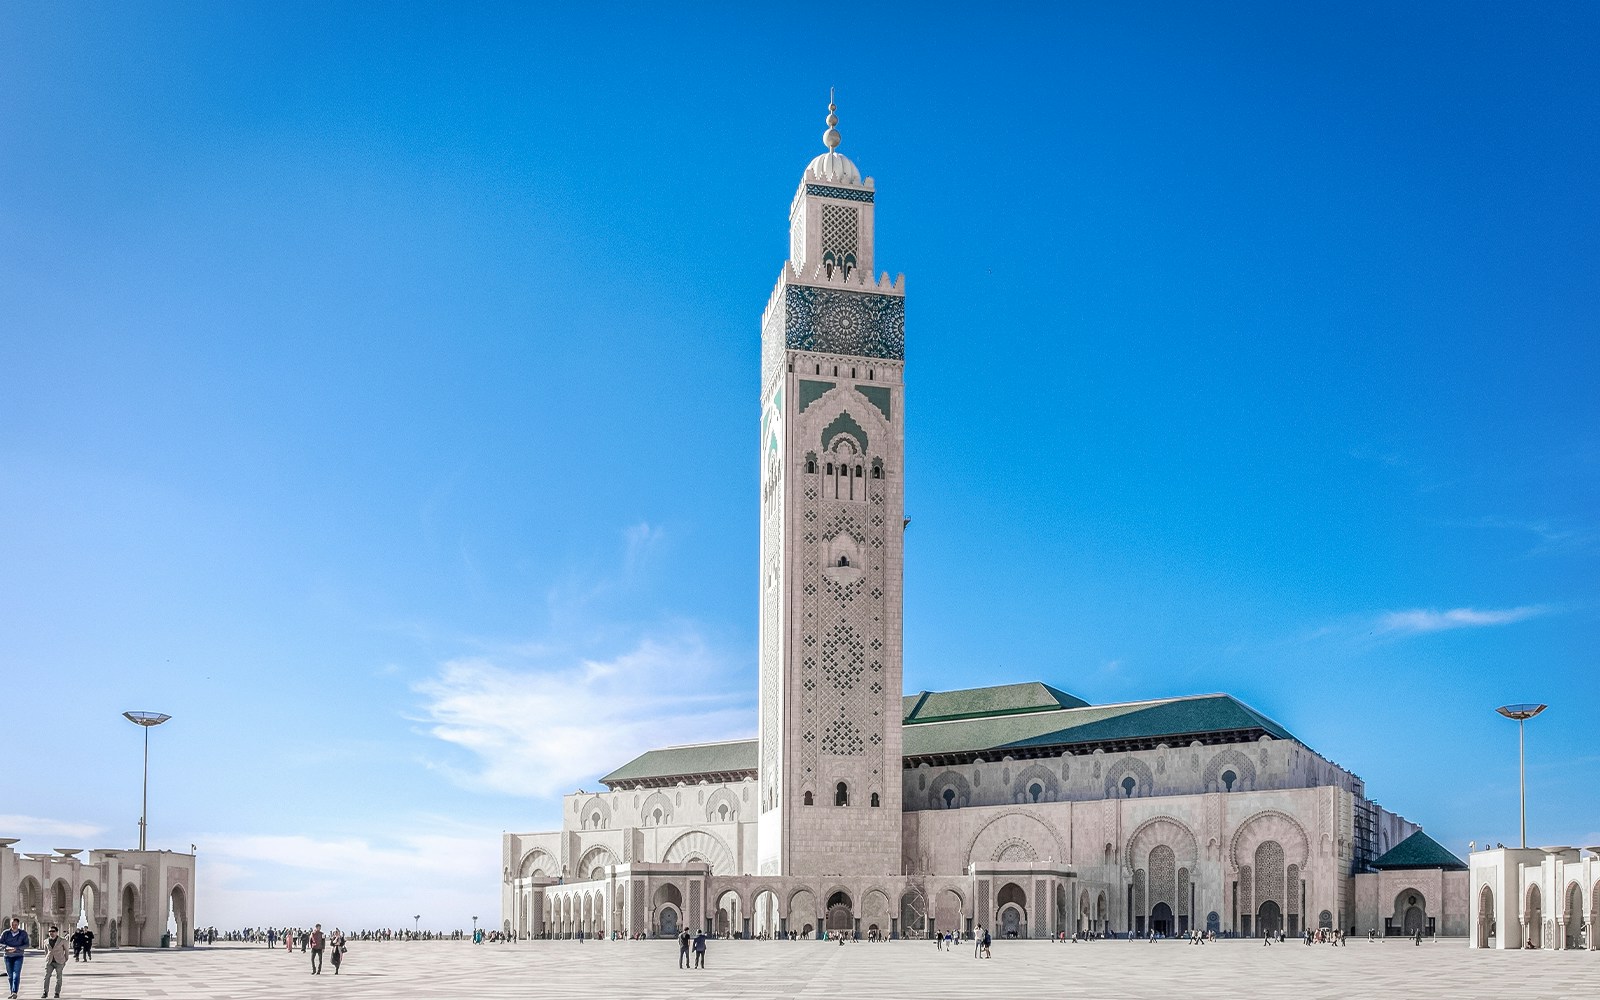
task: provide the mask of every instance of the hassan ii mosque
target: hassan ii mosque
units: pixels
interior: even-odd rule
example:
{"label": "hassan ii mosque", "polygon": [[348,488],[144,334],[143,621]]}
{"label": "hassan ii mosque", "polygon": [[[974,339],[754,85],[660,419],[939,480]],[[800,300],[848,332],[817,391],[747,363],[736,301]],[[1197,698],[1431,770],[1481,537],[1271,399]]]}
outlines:
{"label": "hassan ii mosque", "polygon": [[905,277],[875,276],[874,182],[837,150],[841,136],[830,104],[824,152],[807,164],[791,203],[789,252],[762,316],[758,739],[661,748],[627,761],[601,779],[606,790],[566,795],[560,831],[504,835],[502,928],[521,937],[674,935],[684,927],[718,934],[915,937],[987,926],[998,937],[1090,933],[1183,934],[1194,928],[1246,934],[1328,927],[1385,933],[1467,934],[1467,866],[1410,822],[1370,800],[1362,780],[1316,752],[1272,719],[1224,693],[1094,706],[1046,682],[902,695],[902,596],[905,370]]}

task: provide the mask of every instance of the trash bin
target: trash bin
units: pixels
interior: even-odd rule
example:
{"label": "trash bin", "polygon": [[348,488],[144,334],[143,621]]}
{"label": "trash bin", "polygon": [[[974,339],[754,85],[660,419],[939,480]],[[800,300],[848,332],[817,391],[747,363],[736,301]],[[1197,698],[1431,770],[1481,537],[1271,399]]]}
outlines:
{"label": "trash bin", "polygon": [[170,932],[164,932],[160,940],[160,948],[170,948],[172,936],[171,936]]}

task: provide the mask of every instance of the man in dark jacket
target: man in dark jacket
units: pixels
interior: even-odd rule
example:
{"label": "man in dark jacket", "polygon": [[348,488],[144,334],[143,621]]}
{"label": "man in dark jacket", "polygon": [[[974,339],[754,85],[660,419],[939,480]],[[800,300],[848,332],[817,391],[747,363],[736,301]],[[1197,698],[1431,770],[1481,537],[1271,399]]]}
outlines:
{"label": "man in dark jacket", "polygon": [[22,929],[18,918],[12,917],[9,928],[0,933],[0,950],[3,954],[9,987],[9,1000],[17,1000],[24,953],[30,944],[29,935]]}

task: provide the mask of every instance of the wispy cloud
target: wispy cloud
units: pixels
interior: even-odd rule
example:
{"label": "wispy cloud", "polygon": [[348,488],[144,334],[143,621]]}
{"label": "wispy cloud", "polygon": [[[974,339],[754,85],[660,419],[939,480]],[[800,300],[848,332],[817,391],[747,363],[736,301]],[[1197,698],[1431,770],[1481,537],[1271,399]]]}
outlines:
{"label": "wispy cloud", "polygon": [[104,826],[81,822],[23,815],[0,815],[0,835],[28,838],[33,837],[64,838],[73,841],[86,841],[105,832]]}
{"label": "wispy cloud", "polygon": [[470,915],[488,910],[499,877],[500,849],[498,830],[466,828],[443,820],[411,819],[426,831],[388,837],[255,833],[197,833],[201,854],[199,893],[208,901],[206,922],[222,928],[273,924],[307,926],[313,922],[346,927],[410,926],[412,913],[423,911],[423,927],[464,928]]}
{"label": "wispy cloud", "polygon": [[436,676],[414,686],[423,699],[421,720],[432,736],[469,752],[474,759],[470,768],[436,764],[467,787],[513,794],[547,796],[564,792],[654,746],[747,735],[755,719],[743,684],[730,677],[729,665],[691,629],[681,628],[665,636],[644,636],[620,654],[602,657],[561,654],[538,642],[526,645],[527,658],[508,653],[461,658],[444,663]]}
{"label": "wispy cloud", "polygon": [[1600,547],[1600,527],[1593,525],[1555,519],[1523,519],[1492,517],[1486,517],[1464,523],[1471,527],[1494,529],[1525,533],[1534,537],[1534,544],[1527,554],[1531,556],[1552,555],[1587,552]]}
{"label": "wispy cloud", "polygon": [[1509,625],[1548,613],[1551,609],[1545,606],[1532,605],[1503,609],[1458,608],[1449,610],[1419,609],[1386,612],[1378,617],[1377,632],[1398,635],[1413,635],[1468,628],[1479,628]]}

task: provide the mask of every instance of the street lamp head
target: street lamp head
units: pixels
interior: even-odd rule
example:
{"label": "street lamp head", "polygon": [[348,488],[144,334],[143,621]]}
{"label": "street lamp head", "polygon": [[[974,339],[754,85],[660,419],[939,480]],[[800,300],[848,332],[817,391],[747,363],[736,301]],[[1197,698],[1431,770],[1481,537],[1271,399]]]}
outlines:
{"label": "street lamp head", "polygon": [[170,720],[171,716],[160,713],[129,711],[122,714],[129,721],[146,728],[157,726]]}
{"label": "street lamp head", "polygon": [[1547,706],[1543,704],[1523,703],[1503,706],[1496,709],[1497,713],[1509,719],[1521,722],[1534,717],[1546,710]]}

